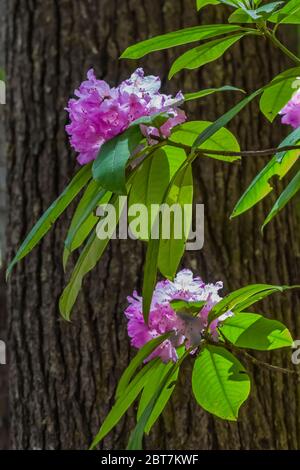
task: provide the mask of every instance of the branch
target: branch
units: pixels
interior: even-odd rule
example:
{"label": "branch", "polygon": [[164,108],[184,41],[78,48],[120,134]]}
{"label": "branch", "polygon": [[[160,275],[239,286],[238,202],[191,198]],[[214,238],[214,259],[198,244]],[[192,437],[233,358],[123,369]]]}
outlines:
{"label": "branch", "polygon": [[[296,370],[284,368],[267,363],[256,358],[250,354],[245,350],[241,349],[230,343],[228,341],[219,328],[218,330],[224,341],[224,343],[219,343],[220,346],[224,346],[228,349],[239,354],[243,355],[256,365],[258,365],[270,370],[286,374],[296,375],[300,381],[300,372],[296,371]],[[216,345],[216,343],[214,342],[208,341],[212,344]]]}
{"label": "branch", "polygon": [[271,31],[267,29],[269,28],[265,28],[264,27],[263,32],[266,38],[267,38],[272,42],[274,46],[278,48],[298,66],[300,65],[300,58],[298,57],[283,44],[279,41],[275,35],[275,32],[269,32]]}
{"label": "branch", "polygon": [[[300,145],[289,145],[276,148],[271,148],[263,150],[249,150],[239,152],[235,151],[206,149],[202,148],[193,150],[197,154],[207,154],[225,156],[239,157],[248,156],[264,156],[273,155],[277,153],[290,151],[293,150],[299,150],[299,156],[300,154]],[[152,139],[165,144],[168,145],[180,148],[190,153],[192,151],[192,147],[188,145],[166,139],[156,136],[150,135],[149,137]]]}
{"label": "branch", "polygon": [[263,361],[258,360],[258,359],[251,355],[246,351],[241,350],[239,349],[238,351],[250,360],[256,365],[262,366],[267,369],[285,374],[289,374],[296,375],[300,378],[300,373],[297,371],[292,369],[282,368],[282,367],[269,364]]}

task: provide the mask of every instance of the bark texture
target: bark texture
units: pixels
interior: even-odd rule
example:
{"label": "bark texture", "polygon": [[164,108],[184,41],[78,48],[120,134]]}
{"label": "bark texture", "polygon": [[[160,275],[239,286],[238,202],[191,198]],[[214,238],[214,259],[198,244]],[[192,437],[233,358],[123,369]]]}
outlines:
{"label": "bark texture", "polygon": [[[112,405],[116,382],[133,352],[129,346],[122,312],[129,292],[141,287],[144,247],[138,242],[112,242],[98,267],[86,279],[71,323],[67,324],[58,316],[58,299],[66,279],[61,264],[63,240],[72,209],[29,257],[16,268],[8,287],[9,376],[10,398],[10,446],[17,449],[85,449]],[[65,105],[73,90],[83,79],[88,68],[94,67],[99,77],[115,84],[133,71],[137,63],[117,59],[126,46],[146,37],[198,23],[222,22],[225,10],[209,7],[197,16],[193,0],[6,0],[6,24],[8,92],[7,117],[9,224],[7,240],[9,259],[38,217],[61,191],[75,169],[75,159],[69,147],[64,128],[66,121]],[[248,158],[240,165],[231,166],[211,161],[199,161],[194,169],[197,202],[205,202],[206,222],[205,245],[201,252],[187,255],[185,265],[193,267],[207,281],[224,279],[226,291],[255,281],[294,285],[299,279],[299,227],[295,206],[290,205],[261,236],[259,228],[271,202],[264,203],[238,220],[229,221],[229,216],[236,201],[265,160]],[[295,449],[300,447],[300,404],[299,387],[295,379],[249,366],[253,376],[252,394],[237,424],[215,419],[199,408],[189,392],[191,364],[188,364],[165,414],[144,443],[149,449]],[[167,85],[169,91],[191,91],[223,84],[232,84],[250,91],[267,82],[288,63],[265,41],[249,38],[230,50],[223,59],[203,70],[184,73]],[[279,143],[284,131],[278,126],[271,127],[258,113],[257,104],[252,104],[230,126],[239,137],[243,148],[262,148]],[[264,311],[287,323],[297,339],[300,333],[299,298],[295,293],[275,297],[264,304]],[[194,103],[189,107],[190,117],[213,120],[240,98],[228,93]],[[166,77],[172,59],[179,52],[173,50],[154,54],[139,62],[148,72]],[[105,439],[104,448],[124,448],[135,417],[132,410],[118,427]],[[290,365],[290,352],[262,356],[276,364]]]}

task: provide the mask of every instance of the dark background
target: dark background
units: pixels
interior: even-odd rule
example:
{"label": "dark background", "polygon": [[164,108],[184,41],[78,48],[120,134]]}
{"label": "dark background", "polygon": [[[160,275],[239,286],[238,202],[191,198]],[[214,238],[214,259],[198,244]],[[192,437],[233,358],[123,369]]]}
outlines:
{"label": "dark background", "polygon": [[[139,65],[143,65],[147,73],[158,74],[162,77],[165,91],[174,92],[180,88],[185,92],[227,84],[244,88],[249,92],[268,82],[273,76],[292,64],[262,39],[247,38],[227,52],[224,58],[201,70],[182,73],[169,84],[165,78],[171,62],[181,49],[156,53],[136,63],[118,60],[120,53],[130,44],[153,35],[200,23],[225,22],[226,8],[209,6],[197,15],[193,0],[0,0],[0,10],[3,14],[0,26],[5,35],[5,47],[1,48],[7,76],[7,104],[0,109],[5,129],[0,155],[1,179],[5,171],[3,164],[5,155],[7,176],[6,195],[7,228],[6,233],[6,259],[10,259],[31,226],[61,191],[74,173],[76,162],[65,135],[66,114],[64,108],[75,87],[83,80],[88,69],[93,65],[99,77],[114,85],[126,77]],[[0,338],[8,341],[8,365],[0,367],[0,448],[27,449],[85,449],[111,406],[117,380],[134,352],[129,346],[123,312],[127,295],[141,286],[145,247],[140,242],[113,242],[96,269],[85,279],[83,292],[78,299],[72,322],[68,325],[60,318],[57,303],[68,276],[62,270],[63,239],[72,214],[72,207],[43,241],[15,270],[8,285],[1,283],[0,316]],[[199,160],[195,166],[196,200],[205,204],[205,246],[201,252],[188,254],[183,264],[192,268],[207,281],[224,280],[225,291],[253,282],[268,282],[278,284],[299,284],[299,208],[293,203],[261,235],[259,227],[275,199],[271,197],[238,220],[229,221],[229,216],[235,203],[260,168],[266,163],[266,159],[245,158],[241,165]],[[296,449],[300,447],[300,404],[299,385],[294,378],[249,366],[253,379],[251,398],[243,408],[238,423],[228,423],[214,418],[199,408],[190,392],[191,360],[181,377],[171,402],[144,444],[151,449]],[[288,130],[278,122],[272,126],[258,112],[257,103],[253,103],[230,125],[245,150],[277,146]],[[299,296],[296,292],[274,297],[262,305],[261,310],[287,323],[296,339],[300,334]],[[191,104],[188,109],[190,119],[214,120],[240,99],[236,94],[224,93]],[[124,448],[134,423],[133,409],[102,444],[107,448]],[[290,351],[259,355],[277,365],[290,366]],[[298,39],[293,28],[283,29],[282,38],[296,52]],[[1,228],[5,220],[1,211]],[[276,193],[281,188],[276,182]]]}

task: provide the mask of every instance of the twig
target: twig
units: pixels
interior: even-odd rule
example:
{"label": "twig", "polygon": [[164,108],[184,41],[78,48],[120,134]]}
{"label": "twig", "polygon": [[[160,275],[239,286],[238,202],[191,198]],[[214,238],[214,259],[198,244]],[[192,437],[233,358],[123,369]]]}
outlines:
{"label": "twig", "polygon": [[[271,148],[263,150],[256,150],[236,151],[205,149],[204,148],[194,149],[195,153],[200,154],[208,154],[224,156],[234,156],[238,157],[249,156],[266,156],[271,155],[282,152],[286,152],[292,150],[299,150],[299,157],[300,155],[300,145],[289,145],[276,148]],[[160,137],[156,136],[150,135],[150,138],[164,144],[180,148],[188,152],[192,152],[192,147],[188,145],[173,141],[168,139],[164,139]]]}
{"label": "twig", "polygon": [[[245,356],[255,364],[263,367],[267,369],[285,374],[287,374],[296,375],[300,380],[300,372],[296,371],[296,370],[284,368],[267,363],[256,358],[250,354],[245,350],[239,348],[232,344],[228,342],[226,338],[219,328],[218,330],[224,341],[224,343],[219,343],[220,346],[225,346],[230,350]],[[216,345],[216,343],[211,341],[209,341],[211,345],[212,344]]]}
{"label": "twig", "polygon": [[279,372],[284,374],[288,374],[297,375],[300,379],[300,375],[298,371],[291,369],[284,368],[270,364],[267,363],[263,361],[258,360],[258,359],[251,355],[246,351],[242,350],[239,349],[238,351],[250,360],[256,365],[263,366],[263,367],[273,371]]}

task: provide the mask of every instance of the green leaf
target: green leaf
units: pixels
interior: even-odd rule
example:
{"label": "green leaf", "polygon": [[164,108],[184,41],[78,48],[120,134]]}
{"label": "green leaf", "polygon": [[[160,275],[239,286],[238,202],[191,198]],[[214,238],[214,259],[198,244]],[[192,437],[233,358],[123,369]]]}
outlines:
{"label": "green leaf", "polygon": [[166,49],[202,40],[241,30],[239,26],[235,25],[217,24],[209,25],[196,26],[157,36],[138,43],[131,46],[126,49],[121,56],[121,58],[128,59],[139,59],[152,52]]}
{"label": "green leaf", "polygon": [[[93,210],[95,207],[94,203],[95,199],[95,195],[102,195],[99,185],[94,179],[88,185],[75,211],[67,234],[63,256],[63,264],[65,270],[70,254],[79,247],[80,247],[100,219],[94,215]],[[96,205],[105,204],[111,199],[111,193],[105,191],[102,197],[96,197]]]}
{"label": "green leaf", "polygon": [[251,295],[243,300],[239,301],[235,307],[233,309],[234,312],[237,313],[244,311],[250,306],[275,293],[279,292],[283,292],[286,290],[294,288],[295,287],[283,286],[272,286],[269,288],[265,288],[267,289],[260,290],[256,293],[251,293]]}
{"label": "green leaf", "polygon": [[[160,243],[162,239],[162,220],[165,216],[165,207],[163,211],[159,210],[156,216],[154,224],[151,231],[151,239],[150,237],[146,257],[146,261],[144,270],[143,291],[143,314],[145,322],[147,322],[152,300],[153,292],[156,283],[159,252]],[[174,173],[173,177],[171,179],[169,185],[165,189],[163,199],[164,207],[166,202],[169,193],[177,177],[179,172],[184,171],[184,168],[189,165],[185,159],[181,165],[178,171]],[[155,230],[157,226],[159,230]]]}
{"label": "green leaf", "polygon": [[260,7],[256,9],[250,9],[241,3],[239,3],[241,9],[256,22],[258,22],[262,20],[267,20],[272,14],[276,9],[278,9],[282,6],[284,2],[280,1],[279,2],[275,2],[269,3]]}
{"label": "green leaf", "polygon": [[283,1],[275,1],[277,2],[272,2],[265,5],[263,5],[256,9],[256,12],[260,14],[264,19],[268,19],[271,13],[275,12],[277,10],[283,6],[285,2]]}
{"label": "green leaf", "polygon": [[[66,248],[71,252],[77,247],[84,241],[91,230],[96,223],[98,219],[93,212],[98,205],[108,203],[111,197],[111,193],[101,188],[98,183],[93,180],[90,184],[86,191],[88,194],[85,193],[74,214],[65,242]],[[79,230],[83,227],[83,231]]]}
{"label": "green leaf", "polygon": [[[159,251],[160,239],[150,239],[148,243],[147,251],[146,255],[146,259],[144,267],[143,292],[143,315],[145,323],[147,324],[150,310],[153,293],[155,287],[157,276],[157,271]],[[161,220],[159,223],[161,224]]]}
{"label": "green leaf", "polygon": [[0,70],[0,79],[1,81],[5,81],[5,73],[3,69],[1,67]]}
{"label": "green leaf", "polygon": [[118,194],[126,194],[125,170],[128,160],[139,143],[143,138],[139,126],[137,125],[127,129],[126,131],[103,144],[97,157],[93,165],[93,178],[105,189]]}
{"label": "green leaf", "polygon": [[257,96],[263,92],[261,88],[245,98],[218,119],[204,130],[200,134],[195,141],[193,145],[193,149],[197,148],[205,142],[211,137],[220,129],[225,126],[244,108]]}
{"label": "green leaf", "polygon": [[219,328],[225,338],[231,343],[238,347],[259,350],[272,350],[292,346],[293,340],[288,329],[281,322],[265,318],[259,314],[242,312],[226,319]]}
{"label": "green leaf", "polygon": [[208,318],[208,322],[211,323],[215,319],[219,317],[223,314],[230,310],[234,312],[237,312],[248,307],[248,306],[252,305],[266,296],[276,292],[282,292],[290,287],[286,286],[277,286],[266,284],[251,284],[232,292],[226,296],[219,302],[216,304],[210,312]]}
{"label": "green leaf", "polygon": [[[131,190],[129,196],[128,206],[129,218],[128,216],[130,231],[135,237],[144,240],[148,240],[150,236],[156,214],[154,209],[157,205],[161,205],[164,199],[166,190],[174,175],[186,159],[185,150],[165,145],[163,149],[157,149],[150,158],[146,159],[138,169],[134,175]],[[133,216],[133,210],[136,204],[140,208],[142,204],[147,210],[145,217],[142,213],[138,219]],[[134,218],[138,223],[141,219],[141,223],[135,226]],[[146,227],[146,230],[138,230],[141,226]],[[151,212],[153,216],[151,219]]]}
{"label": "green leaf", "polygon": [[34,226],[25,239],[18,250],[14,258],[7,269],[7,277],[9,276],[15,264],[27,255],[38,243],[50,229],[57,219],[63,212],[91,178],[91,165],[89,164],[81,168],[63,192],[51,205]]}
{"label": "green leaf", "polygon": [[271,221],[300,190],[300,171],[298,171],[294,178],[291,181],[282,193],[275,203],[270,212],[266,218],[262,227],[262,229]]}
{"label": "green leaf", "polygon": [[[260,95],[263,91],[269,87],[269,84],[264,87],[257,90],[253,93],[242,100],[236,105],[218,119],[200,134],[193,144],[193,149],[203,144],[206,140],[217,132],[221,128],[225,126],[243,109],[255,98]],[[286,78],[276,77],[273,82],[273,85],[280,83]],[[295,69],[291,69],[290,72],[291,75],[295,73]]]}
{"label": "green leaf", "polygon": [[220,3],[218,0],[196,0],[196,6],[197,10],[199,10],[205,6],[210,5],[216,5]]}
{"label": "green leaf", "polygon": [[175,373],[177,364],[172,364],[170,369],[167,374],[163,377],[155,391],[155,392],[150,401],[145,408],[138,421],[134,429],[131,434],[128,445],[126,450],[142,450],[142,443],[143,437],[147,423],[151,416],[155,408],[156,404],[159,399],[160,395],[164,389],[165,386],[168,382],[170,376]]}
{"label": "green leaf", "polygon": [[[169,140],[178,143],[182,143],[186,145],[194,147],[195,142],[200,134],[203,134],[207,129],[211,127],[211,122],[207,121],[189,121],[177,127],[172,133]],[[210,150],[225,151],[229,150],[238,152],[240,151],[240,147],[236,138],[230,131],[225,128],[220,128],[215,132],[205,141],[205,145],[203,144],[197,146],[197,149],[205,148]],[[206,154],[206,156],[215,159],[222,160],[228,162],[233,162],[240,159],[240,157],[222,156],[220,155]]]}
{"label": "green leaf", "polygon": [[192,315],[199,313],[201,309],[202,309],[206,302],[207,301],[195,301],[175,300],[171,300],[170,305],[170,306],[175,312],[182,313],[186,313]]}
{"label": "green leaf", "polygon": [[240,8],[236,10],[229,16],[228,21],[230,23],[254,23],[255,21],[254,19],[243,10]]}
{"label": "green leaf", "polygon": [[[298,128],[293,131],[284,139],[280,145],[280,147],[287,146],[295,145],[299,143],[297,142],[300,141],[300,128]],[[275,157],[276,157],[276,160],[281,164],[287,152],[278,152]],[[294,153],[297,154],[298,152],[298,158],[300,154],[300,150],[295,150]]]}
{"label": "green leaf", "polygon": [[[180,262],[185,250],[185,243],[188,238],[192,221],[193,184],[192,166],[188,165],[178,172],[164,202],[165,206],[163,212],[162,221],[170,221],[170,233],[164,236],[163,230],[159,246],[158,267],[163,276],[167,278],[173,279],[177,271]],[[173,206],[175,215],[171,214]],[[168,215],[166,212],[169,206]]]}
{"label": "green leaf", "polygon": [[261,97],[260,102],[260,109],[267,119],[272,123],[278,114],[291,98],[296,89],[292,87],[296,77],[300,76],[300,67],[295,67],[284,72],[275,77],[268,85],[264,91]]}
{"label": "green leaf", "polygon": [[105,239],[98,238],[97,233],[98,230],[93,231],[86,243],[82,252],[81,253],[73,271],[69,282],[62,294],[60,298],[59,305],[60,311],[64,319],[70,320],[71,311],[81,288],[83,279],[86,274],[94,268],[101,257],[113,233],[113,231],[117,224],[125,203],[126,202],[122,199],[116,197],[110,202],[114,205],[116,212],[115,221],[109,216],[100,221],[97,228],[102,227],[108,223],[108,219],[110,219],[110,231]]}
{"label": "green leaf", "polygon": [[[299,151],[288,151],[284,156],[281,162],[277,161],[277,156],[274,156],[269,162],[255,178],[237,203],[230,218],[236,217],[245,212],[255,205],[270,193],[273,189],[270,183],[271,179],[275,177],[283,178],[298,159]],[[283,141],[281,146],[285,145]]]}
{"label": "green leaf", "polygon": [[188,51],[179,57],[173,64],[170,70],[168,78],[170,79],[177,73],[183,69],[193,69],[198,68],[221,57],[225,52],[228,49],[245,35],[245,33],[239,34],[231,35],[227,37],[207,42]]}
{"label": "green leaf", "polygon": [[235,8],[240,5],[240,0],[219,0],[220,3],[230,6],[234,8]]}
{"label": "green leaf", "polygon": [[116,391],[116,399],[118,399],[124,394],[126,394],[126,391],[129,386],[131,380],[137,369],[162,342],[169,338],[172,333],[168,332],[153,339],[148,342],[140,349],[136,355],[131,361],[129,365],[125,370],[122,375],[119,381]]}
{"label": "green leaf", "polygon": [[185,94],[184,97],[185,102],[205,97],[212,94],[225,91],[238,91],[244,93],[245,93],[244,90],[232,86],[227,85],[219,88],[212,88],[201,90],[197,92],[189,93]]}
{"label": "green leaf", "polygon": [[[160,381],[164,379],[174,365],[171,361],[166,364],[160,361],[159,361],[156,366],[144,387],[139,403],[137,418],[139,420],[151,399],[155,393]],[[171,375],[160,394],[145,427],[145,432],[147,435],[163,411],[169,400],[174,390],[176,382],[178,378],[179,371],[178,367],[175,372]],[[185,348],[181,347],[176,350],[179,358],[184,354]]]}
{"label": "green leaf", "polygon": [[223,419],[233,421],[237,420],[240,407],[247,398],[250,392],[250,380],[242,364],[228,351],[221,347],[217,346],[207,345],[201,352],[194,364],[192,379],[192,387],[194,395],[199,405],[207,411]]}
{"label": "green leaf", "polygon": [[[129,124],[129,128],[138,126],[142,124],[158,128],[162,126],[171,116],[172,118],[172,114],[169,110],[166,110],[162,111],[156,112],[150,115],[142,116],[141,117],[136,119]],[[182,102],[184,101],[183,99]]]}
{"label": "green leaf", "polygon": [[151,419],[151,416],[159,399],[165,388],[169,383],[170,378],[174,375],[181,365],[187,354],[183,354],[178,361],[174,364],[172,366],[161,380],[157,388],[150,401],[145,408],[139,419],[135,428],[132,432],[130,438],[127,448],[127,450],[138,450],[142,449],[142,443],[143,435],[149,419]]}
{"label": "green leaf", "polygon": [[300,24],[300,7],[299,0],[289,0],[286,5],[268,19],[271,22],[279,24]]}
{"label": "green leaf", "polygon": [[156,360],[150,362],[142,368],[133,380],[129,385],[126,390],[126,394],[123,394],[116,402],[105,419],[99,431],[95,437],[89,449],[94,449],[101,441],[116,425],[141,392],[144,386],[149,378],[149,373],[150,375],[154,366],[155,368]]}
{"label": "green leaf", "polygon": [[[149,237],[149,243],[147,251],[146,260],[144,271],[143,294],[143,311],[145,322],[147,322],[154,287],[156,280],[162,224],[157,220],[161,221],[162,213],[159,206],[161,203],[165,202],[170,190],[169,185],[173,186],[173,180],[177,171],[182,165],[186,159],[185,152],[181,149],[166,146],[163,150],[156,151],[153,156],[144,163],[135,175],[129,197],[129,212],[134,204],[144,204],[147,210],[147,218],[150,213],[151,219],[149,233],[144,235],[144,239]],[[153,204],[156,204],[158,210],[153,215]],[[159,233],[153,233],[157,226],[159,229]],[[130,222],[130,230],[134,233],[132,226],[132,222]]]}

